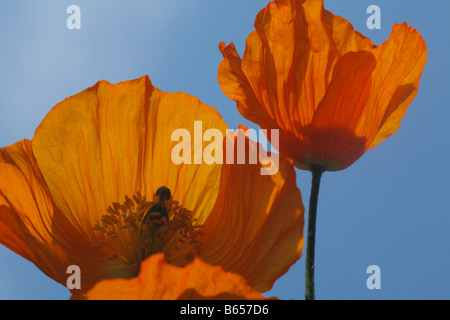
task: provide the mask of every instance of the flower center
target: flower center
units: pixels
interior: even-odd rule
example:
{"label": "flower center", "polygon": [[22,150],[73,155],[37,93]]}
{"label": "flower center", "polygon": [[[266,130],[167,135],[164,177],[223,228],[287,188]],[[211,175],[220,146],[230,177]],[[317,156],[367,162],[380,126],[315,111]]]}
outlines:
{"label": "flower center", "polygon": [[91,246],[95,248],[105,248],[111,253],[110,259],[119,259],[126,263],[130,272],[137,272],[142,261],[152,254],[159,253],[164,253],[168,262],[177,266],[183,266],[191,262],[199,254],[201,243],[195,238],[202,234],[201,229],[204,225],[199,225],[192,212],[180,206],[178,202],[170,199],[170,190],[162,186],[157,192],[153,201],[147,201],[145,196],[138,192],[132,198],[125,196],[125,202],[121,204],[116,202],[107,208],[108,214],[102,216],[101,224],[95,224],[94,229],[102,233],[101,239],[98,244]]}

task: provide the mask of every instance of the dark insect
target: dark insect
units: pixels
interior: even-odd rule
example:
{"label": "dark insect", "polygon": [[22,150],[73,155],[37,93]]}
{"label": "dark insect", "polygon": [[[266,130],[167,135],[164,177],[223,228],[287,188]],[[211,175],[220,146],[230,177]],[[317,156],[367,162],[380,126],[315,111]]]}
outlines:
{"label": "dark insect", "polygon": [[158,229],[165,225],[167,226],[169,218],[166,203],[171,197],[171,192],[169,188],[163,186],[159,188],[156,192],[156,203],[149,209],[145,215],[141,224],[140,236],[141,240],[146,246],[142,251],[143,258],[147,257],[156,248],[152,248],[151,241],[157,233]]}
{"label": "dark insect", "polygon": [[142,223],[143,224],[147,225],[149,221],[151,218],[151,213],[152,213],[156,212],[161,214],[161,218],[166,217],[167,221],[169,219],[168,214],[168,212],[166,206],[166,201],[170,199],[171,197],[171,193],[170,189],[164,186],[161,187],[156,190],[156,197],[157,201],[156,202],[148,211],[145,215],[143,220]]}

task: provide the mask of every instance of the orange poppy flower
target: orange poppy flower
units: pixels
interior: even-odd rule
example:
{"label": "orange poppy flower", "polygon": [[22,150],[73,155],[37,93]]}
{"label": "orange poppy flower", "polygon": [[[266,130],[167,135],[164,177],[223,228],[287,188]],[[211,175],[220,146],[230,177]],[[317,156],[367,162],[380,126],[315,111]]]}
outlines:
{"label": "orange poppy flower", "polygon": [[[202,121],[204,130],[212,128],[225,132],[226,125],[216,110],[204,104],[194,97],[183,93],[165,93],[153,86],[147,76],[138,79],[114,84],[102,81],[80,93],[66,99],[53,108],[38,127],[32,140],[24,140],[0,150],[0,243],[32,262],[48,276],[66,286],[68,266],[77,265],[81,272],[81,290],[73,289],[74,297],[86,292],[100,280],[108,278],[131,278],[138,275],[141,261],[155,253],[164,253],[169,263],[179,266],[188,265],[195,256],[211,265],[219,265],[225,270],[242,276],[255,291],[264,292],[300,257],[303,244],[303,208],[300,192],[295,185],[295,171],[290,161],[280,158],[278,174],[270,176],[260,175],[261,164],[224,165],[220,164],[174,164],[170,158],[174,143],[170,136],[175,129],[184,128],[192,134],[194,121]],[[152,197],[162,185],[170,190],[170,196],[159,194],[157,200]],[[165,217],[150,208],[162,203],[167,210]],[[168,272],[175,270],[169,266],[159,265]],[[208,295],[219,291],[203,291]],[[198,268],[206,270],[207,266],[203,264]],[[148,218],[146,224],[142,223],[144,217]]]}
{"label": "orange poppy flower", "polygon": [[397,131],[408,107],[417,93],[420,78],[427,59],[427,51],[425,42],[417,31],[405,23],[394,25],[389,39],[378,47],[367,38],[356,32],[348,21],[324,9],[323,0],[277,0],[269,3],[256,17],[255,30],[247,38],[245,51],[242,60],[232,44],[219,43],[219,48],[224,57],[219,67],[218,80],[223,91],[230,99],[236,101],[239,112],[249,120],[258,124],[264,129],[279,129],[279,140],[278,149],[280,153],[292,159],[297,167],[312,171],[312,184],[308,220],[305,278],[305,295],[307,299],[314,299],[314,280],[315,228],[320,181],[323,172],[343,170],[360,158],[363,154]]}
{"label": "orange poppy flower", "polygon": [[426,45],[419,32],[405,23],[394,25],[389,39],[378,47],[367,38],[356,32],[348,21],[324,9],[322,0],[277,0],[269,3],[256,17],[255,30],[247,38],[245,52],[241,60],[233,44],[220,43],[219,47],[224,57],[219,67],[218,79],[223,92],[231,99],[237,102],[237,108],[244,117],[266,129],[279,129],[279,152],[294,160],[297,167],[304,169],[319,167],[330,172],[345,169],[358,159],[366,152],[397,131],[407,108],[417,93],[419,80],[427,58]]}
{"label": "orange poppy flower", "polygon": [[[142,263],[140,273],[136,278],[130,279],[119,279],[103,280],[97,283],[86,295],[87,299],[92,300],[186,300],[214,299],[221,300],[267,299],[257,292],[253,291],[242,277],[234,273],[226,272],[219,266],[211,266],[196,257],[192,263],[182,268],[166,263],[164,254],[154,254]],[[155,287],[155,283],[160,284]]]}

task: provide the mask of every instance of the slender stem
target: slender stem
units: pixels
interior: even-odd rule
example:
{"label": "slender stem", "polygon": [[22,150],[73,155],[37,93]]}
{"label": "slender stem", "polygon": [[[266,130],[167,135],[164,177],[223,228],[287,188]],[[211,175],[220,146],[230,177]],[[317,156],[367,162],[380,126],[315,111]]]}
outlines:
{"label": "slender stem", "polygon": [[314,271],[315,267],[314,263],[315,255],[315,245],[316,223],[317,211],[318,199],[321,177],[324,170],[320,167],[311,167],[312,177],[312,181],[310,199],[308,221],[307,241],[306,258],[305,281],[305,300],[315,300],[314,279]]}

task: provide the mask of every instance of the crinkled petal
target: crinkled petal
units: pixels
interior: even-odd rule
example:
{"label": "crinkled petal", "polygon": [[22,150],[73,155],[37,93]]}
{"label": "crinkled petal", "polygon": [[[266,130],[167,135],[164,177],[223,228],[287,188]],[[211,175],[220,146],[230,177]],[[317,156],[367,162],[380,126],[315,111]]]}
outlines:
{"label": "crinkled petal", "polygon": [[304,166],[319,165],[329,171],[341,170],[347,167],[363,155],[366,150],[366,137],[360,137],[355,134],[355,129],[364,111],[371,92],[372,74],[375,67],[375,58],[370,52],[364,51],[347,53],[340,58],[333,71],[333,77],[326,94],[317,108],[311,125],[305,129],[309,152],[305,155]]}
{"label": "crinkled petal", "polygon": [[[295,160],[300,167],[308,151],[308,143],[305,139],[305,127],[309,126],[320,103],[326,93],[332,77],[333,69],[340,56],[357,49],[371,49],[373,45],[370,40],[357,33],[347,21],[324,10],[322,0],[299,1],[293,0],[277,0],[269,3],[255,18],[255,31],[248,36],[242,62],[232,44],[225,46],[222,42],[220,49],[225,58],[219,66],[218,79],[223,92],[231,99],[236,101],[238,109],[243,116],[267,129],[276,128],[280,130],[279,152]],[[348,44],[342,40],[344,36],[350,39]]]}
{"label": "crinkled petal", "polygon": [[103,253],[91,248],[92,243],[87,240],[70,222],[55,204],[44,179],[36,163],[29,140],[24,140],[11,146],[0,149],[0,180],[5,183],[0,184],[0,243],[32,262],[42,271],[51,278],[65,286],[68,277],[67,268],[71,265],[78,265],[82,270],[82,290],[91,286],[104,277],[123,276],[117,265],[108,260],[108,256]]}
{"label": "crinkled petal", "polygon": [[92,228],[106,212],[106,208],[114,202],[123,202],[125,195],[132,197],[138,190],[150,200],[158,187],[165,186],[171,189],[173,197],[189,209],[201,213],[210,212],[217,196],[220,173],[220,165],[175,165],[171,158],[171,150],[177,142],[171,142],[172,131],[180,128],[188,130],[194,141],[194,121],[198,120],[203,122],[203,130],[213,127],[225,131],[225,124],[216,110],[203,104],[196,98],[183,93],[165,93],[152,86],[149,78],[145,76],[139,79],[113,84],[103,81],[90,88],[63,101],[55,106],[39,126],[33,139],[33,151],[46,182],[55,201],[71,222],[89,238],[95,241],[97,234]]}
{"label": "crinkled petal", "polygon": [[[300,258],[304,242],[303,236],[304,212],[300,191],[296,186],[296,176],[294,168],[291,162],[284,158],[279,158],[278,173],[271,175],[261,175],[261,163],[251,164],[247,152],[245,164],[237,164],[239,151],[235,150],[235,164],[223,164],[219,196],[213,211],[205,222],[205,237],[199,239],[203,244],[200,257],[208,263],[215,265],[221,265],[225,270],[242,275],[255,290],[262,292],[270,290],[276,280],[280,277]],[[254,151],[259,150],[254,142],[247,140],[246,149]],[[239,131],[237,135],[244,134]]]}
{"label": "crinkled petal", "polygon": [[376,58],[377,64],[373,74],[372,93],[363,116],[365,121],[362,121],[357,129],[358,133],[373,130],[373,126],[377,130],[376,136],[369,137],[370,147],[371,149],[398,130],[401,120],[405,114],[408,107],[418,92],[419,81],[427,60],[427,51],[426,44],[419,32],[412,27],[408,27],[406,23],[401,24],[394,24],[390,37],[387,41],[372,51]]}
{"label": "crinkled petal", "polygon": [[0,187],[0,243],[27,259],[31,261],[47,275],[59,282],[63,283],[67,259],[66,255],[57,244],[52,233],[52,220],[57,211],[44,181],[34,160],[31,150],[31,142],[27,139],[13,145],[0,149]]}
{"label": "crinkled petal", "polygon": [[260,293],[253,291],[241,276],[228,272],[224,271],[221,267],[209,265],[197,258],[191,263],[184,267],[178,267],[171,265],[166,262],[163,254],[157,254],[150,257],[142,263],[140,274],[135,278],[128,280],[119,279],[111,280],[105,280],[99,283],[91,290],[87,294],[87,299],[92,300],[170,300],[219,299],[223,300],[238,299],[265,299]]}

